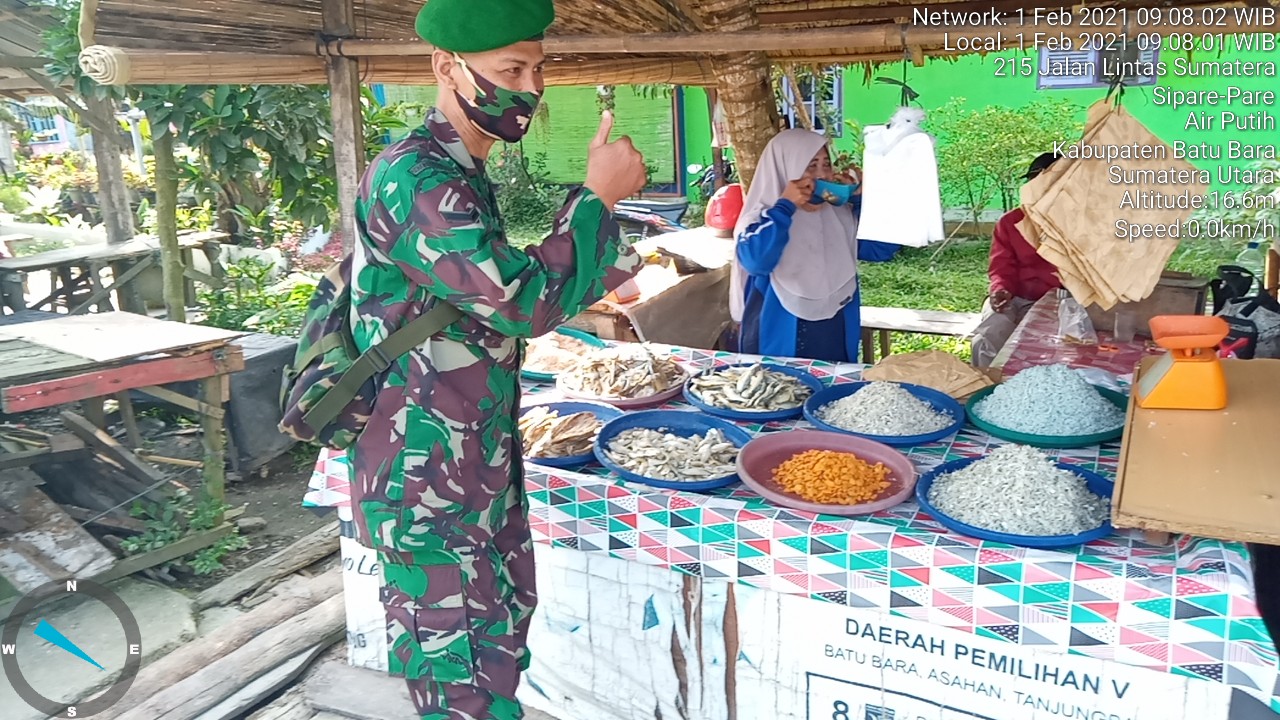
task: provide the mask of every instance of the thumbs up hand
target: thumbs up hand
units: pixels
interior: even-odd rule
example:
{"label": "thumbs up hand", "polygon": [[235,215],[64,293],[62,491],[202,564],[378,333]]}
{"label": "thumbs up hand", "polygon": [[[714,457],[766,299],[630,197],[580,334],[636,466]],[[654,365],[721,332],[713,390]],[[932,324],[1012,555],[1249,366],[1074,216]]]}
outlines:
{"label": "thumbs up hand", "polygon": [[648,179],[643,156],[637,151],[628,137],[624,136],[614,141],[609,140],[614,121],[613,114],[607,110],[602,116],[599,130],[589,145],[587,163],[585,187],[595,193],[611,211],[618,202],[642,190]]}

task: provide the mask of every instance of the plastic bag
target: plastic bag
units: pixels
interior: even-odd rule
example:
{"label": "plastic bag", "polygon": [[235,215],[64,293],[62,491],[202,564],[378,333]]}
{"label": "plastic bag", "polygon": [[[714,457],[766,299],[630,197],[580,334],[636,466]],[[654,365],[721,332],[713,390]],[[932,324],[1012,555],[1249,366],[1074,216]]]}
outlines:
{"label": "plastic bag", "polygon": [[1236,357],[1243,359],[1266,358],[1280,358],[1280,306],[1268,294],[1262,293],[1256,296],[1227,302],[1217,315],[1227,320],[1230,326],[1230,331],[1223,344],[1229,344],[1237,340],[1243,339],[1247,342],[1236,351]]}
{"label": "plastic bag", "polygon": [[1056,292],[1059,300],[1058,312],[1059,320],[1058,338],[1062,340],[1073,343],[1094,345],[1098,343],[1098,337],[1085,308],[1077,301],[1071,295],[1068,291],[1060,289]]}

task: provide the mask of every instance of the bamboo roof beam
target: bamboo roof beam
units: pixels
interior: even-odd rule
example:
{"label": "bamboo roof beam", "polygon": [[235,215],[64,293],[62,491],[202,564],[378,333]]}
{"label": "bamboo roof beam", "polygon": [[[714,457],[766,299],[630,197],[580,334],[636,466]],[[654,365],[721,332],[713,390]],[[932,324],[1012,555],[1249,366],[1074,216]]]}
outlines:
{"label": "bamboo roof beam", "polygon": [[[220,84],[264,84],[277,83],[324,84],[328,79],[324,57],[314,56],[232,53],[198,53],[138,50],[92,46],[81,53],[81,66],[90,78],[104,85],[143,85],[178,84],[194,82]],[[714,83],[708,62],[699,59],[645,58],[576,61],[553,59],[546,64],[545,77],[548,85],[646,84],[670,84],[705,86]],[[410,85],[435,84],[429,56],[376,56],[358,59],[360,76],[367,82]]]}
{"label": "bamboo roof beam", "polygon": [[[740,52],[791,52],[850,48],[901,49],[905,46],[939,47],[959,36],[969,39],[999,39],[1005,49],[1019,47],[1018,33],[1023,33],[1022,46],[1030,48],[1035,33],[1055,34],[1054,30],[1042,24],[1036,25],[1029,21],[1025,23],[1014,22],[1003,26],[974,26],[958,32],[953,28],[890,23],[871,24],[849,27],[798,30],[788,29],[763,29],[721,32],[682,32],[615,35],[548,36],[542,44],[547,55],[710,55]],[[417,39],[393,40],[357,40],[330,41],[320,50],[325,54],[366,57],[381,56],[430,55],[435,48]],[[1274,32],[1274,28],[1260,23],[1241,23],[1229,16],[1213,31],[1225,34]],[[316,41],[286,43],[281,49],[285,53],[301,55],[317,52]],[[1185,31],[1183,24],[1140,27],[1141,32],[1168,34]]]}

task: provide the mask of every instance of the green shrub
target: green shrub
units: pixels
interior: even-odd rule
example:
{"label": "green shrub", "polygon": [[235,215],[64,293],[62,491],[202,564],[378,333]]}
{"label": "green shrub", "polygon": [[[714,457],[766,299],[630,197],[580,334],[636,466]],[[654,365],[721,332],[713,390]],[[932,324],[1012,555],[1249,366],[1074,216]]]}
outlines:
{"label": "green shrub", "polygon": [[937,139],[937,159],[944,206],[970,208],[976,223],[982,210],[995,206],[1007,211],[1019,205],[1018,195],[1027,166],[1038,155],[1049,150],[1055,142],[1077,139],[1084,128],[1078,109],[1065,100],[1037,100],[1019,108],[990,106],[977,110],[966,110],[964,98],[958,98],[929,112],[926,122],[927,128]]}
{"label": "green shrub", "polygon": [[222,290],[201,292],[199,298],[206,317],[202,324],[230,330],[267,333],[292,337],[298,337],[310,299],[315,289],[315,283],[298,283],[286,289],[281,289],[271,284],[272,265],[253,259],[244,259],[227,267],[227,287]]}
{"label": "green shrub", "polygon": [[527,158],[516,146],[506,145],[489,169],[489,177],[495,188],[495,193],[507,232],[512,235],[542,237],[549,233],[555,214],[563,204],[565,191],[549,179],[546,168],[546,157],[542,153]]}
{"label": "green shrub", "polygon": [[23,191],[20,187],[9,185],[11,186],[0,186],[0,208],[5,212],[13,214],[19,214],[26,210],[29,204],[23,197]]}

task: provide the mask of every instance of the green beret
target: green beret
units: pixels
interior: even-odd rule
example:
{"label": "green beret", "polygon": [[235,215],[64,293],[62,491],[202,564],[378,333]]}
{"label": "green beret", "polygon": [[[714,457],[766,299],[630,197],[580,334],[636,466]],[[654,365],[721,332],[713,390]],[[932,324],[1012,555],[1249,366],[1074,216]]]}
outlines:
{"label": "green beret", "polygon": [[554,0],[428,0],[418,13],[415,26],[417,34],[424,40],[437,48],[458,53],[479,53],[506,47],[522,41],[540,39],[555,18]]}

